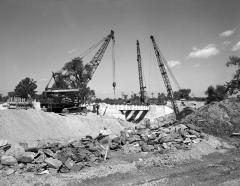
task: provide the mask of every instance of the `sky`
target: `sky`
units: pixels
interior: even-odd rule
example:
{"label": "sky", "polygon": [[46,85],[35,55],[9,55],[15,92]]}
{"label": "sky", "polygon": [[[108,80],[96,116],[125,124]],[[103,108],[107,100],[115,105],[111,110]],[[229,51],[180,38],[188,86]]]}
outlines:
{"label": "sky", "polygon": [[[142,0],[13,0],[0,0],[0,93],[6,95],[8,91],[13,91],[18,82],[26,77],[30,77],[37,81],[37,89],[40,94],[49,80],[52,72],[55,72],[62,68],[64,64],[74,58],[109,34],[112,28],[115,32],[116,43],[115,48],[117,95],[139,93],[139,86],[137,66],[136,40],[139,40],[140,44],[146,90],[149,95],[153,92],[155,96],[160,92],[166,92],[150,39],[150,35],[154,36],[160,48],[181,88],[190,88],[194,96],[202,96],[209,85],[223,84],[231,79],[235,70],[234,67],[225,67],[229,56],[240,56],[240,0],[234,0]],[[112,68],[111,44],[110,43],[98,68],[88,86],[95,90],[98,97],[113,97],[112,83],[113,79]],[[84,60],[87,63],[94,53]],[[174,84],[172,89],[177,90]]]}

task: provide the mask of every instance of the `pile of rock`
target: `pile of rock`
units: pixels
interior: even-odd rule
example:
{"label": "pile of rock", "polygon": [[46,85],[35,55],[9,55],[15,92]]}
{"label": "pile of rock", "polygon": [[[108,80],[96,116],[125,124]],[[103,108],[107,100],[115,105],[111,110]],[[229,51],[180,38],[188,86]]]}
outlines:
{"label": "pile of rock", "polygon": [[157,125],[143,126],[136,127],[133,131],[133,129],[127,130],[121,132],[121,136],[119,141],[113,141],[114,147],[120,146],[120,144],[124,144],[122,148],[125,153],[127,154],[141,152],[157,151],[161,153],[167,150],[185,149],[189,149],[191,146],[191,144],[200,142],[202,138],[207,137],[203,132],[202,134],[201,128],[195,126],[191,124],[179,124],[175,126],[161,127]]}
{"label": "pile of rock", "polygon": [[202,128],[203,132],[213,135],[217,136],[230,135],[235,132],[239,132],[240,130],[240,101],[237,99],[225,99],[227,100],[206,105],[200,108],[193,113],[187,116],[180,122],[185,123],[190,123],[194,125]]}
{"label": "pile of rock", "polygon": [[192,143],[197,143],[201,141],[201,138],[205,138],[205,134],[201,132],[200,128],[190,124],[185,125],[181,124],[175,126],[161,127],[157,125],[139,125],[133,129],[126,129],[121,132],[120,136],[111,136],[107,130],[102,131],[99,136],[94,139],[90,136],[85,137],[80,140],[73,141],[66,143],[53,142],[49,143],[39,143],[35,145],[31,145],[24,143],[11,145],[5,140],[0,140],[0,157],[1,159],[0,170],[8,175],[16,172],[20,173],[25,172],[34,172],[38,174],[51,173],[56,173],[58,172],[63,173],[79,171],[87,166],[91,166],[96,163],[99,163],[107,159],[109,150],[122,151],[127,154],[142,152],[148,152],[153,151],[162,152],[175,149],[189,149]]}
{"label": "pile of rock", "polygon": [[16,172],[20,173],[25,172],[34,172],[38,174],[51,173],[58,173],[56,172],[66,173],[72,171],[79,171],[86,166],[90,166],[94,163],[103,161],[107,151],[106,152],[105,146],[101,144],[101,140],[94,139],[90,136],[87,136],[78,141],[73,141],[65,144],[56,142],[54,143],[37,144],[37,145],[30,147],[26,143],[16,144],[12,145],[8,144],[6,140],[0,140],[0,157],[1,159],[0,170],[8,175]]}

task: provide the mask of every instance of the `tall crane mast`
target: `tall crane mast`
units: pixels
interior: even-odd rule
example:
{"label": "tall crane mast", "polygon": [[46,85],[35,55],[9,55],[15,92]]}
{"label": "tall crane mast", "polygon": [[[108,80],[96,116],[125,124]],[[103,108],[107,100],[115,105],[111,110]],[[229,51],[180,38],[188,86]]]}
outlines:
{"label": "tall crane mast", "polygon": [[91,80],[91,78],[92,78],[94,73],[99,65],[103,56],[110,41],[112,38],[113,43],[115,43],[114,31],[112,29],[110,33],[106,38],[105,38],[103,43],[92,59],[89,63],[91,66],[91,76],[90,75],[89,80]]}
{"label": "tall crane mast", "polygon": [[163,78],[164,83],[166,87],[168,95],[170,98],[171,103],[175,114],[177,119],[179,118],[179,110],[173,96],[173,92],[168,76],[166,69],[164,64],[166,60],[165,59],[160,50],[153,36],[151,34],[150,38],[152,41],[153,45],[157,60],[159,68]]}
{"label": "tall crane mast", "polygon": [[146,88],[143,84],[143,80],[142,65],[141,54],[140,49],[139,42],[138,39],[136,43],[137,47],[137,54],[138,70],[139,77],[140,91],[140,99],[141,103],[145,103],[145,98],[144,91],[145,93],[144,89]]}
{"label": "tall crane mast", "polygon": [[[110,41],[112,40],[113,44],[112,48],[113,47],[114,48],[115,41],[114,32],[115,31],[111,30],[110,34],[105,37],[96,44],[91,47],[80,55],[80,56],[72,60],[76,60],[81,59],[83,58],[93,50],[100,46],[101,45],[91,60],[88,64],[88,69],[84,69],[87,70],[90,72],[88,77],[87,78],[86,84],[91,80],[101,61],[106,50]],[[45,89],[47,91],[53,92],[58,91],[58,92],[62,90],[53,90],[50,88],[49,90],[49,85],[51,80],[56,78],[57,76],[61,77],[60,76],[63,72],[63,70],[61,70],[56,73],[53,73],[52,76]],[[112,53],[113,63],[115,69],[115,62],[114,53]],[[113,77],[114,79],[113,85],[114,91],[116,86],[115,77]],[[115,76],[115,70],[114,68],[114,72],[113,76]],[[65,79],[65,81],[68,81],[68,79]],[[77,88],[81,88],[79,87],[74,87]],[[66,91],[65,89],[64,91]]]}

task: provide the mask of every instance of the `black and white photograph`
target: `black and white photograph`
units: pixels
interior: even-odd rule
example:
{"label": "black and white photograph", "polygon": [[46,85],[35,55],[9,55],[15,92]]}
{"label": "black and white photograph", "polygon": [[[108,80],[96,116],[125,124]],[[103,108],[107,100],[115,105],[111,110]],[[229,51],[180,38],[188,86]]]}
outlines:
{"label": "black and white photograph", "polygon": [[240,186],[240,0],[0,0],[0,186]]}

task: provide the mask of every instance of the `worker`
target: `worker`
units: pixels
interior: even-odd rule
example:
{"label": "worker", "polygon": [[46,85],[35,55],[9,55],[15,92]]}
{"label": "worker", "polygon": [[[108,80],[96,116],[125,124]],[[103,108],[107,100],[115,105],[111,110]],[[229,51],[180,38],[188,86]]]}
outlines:
{"label": "worker", "polygon": [[97,115],[99,115],[99,110],[100,106],[97,102],[96,107]]}

